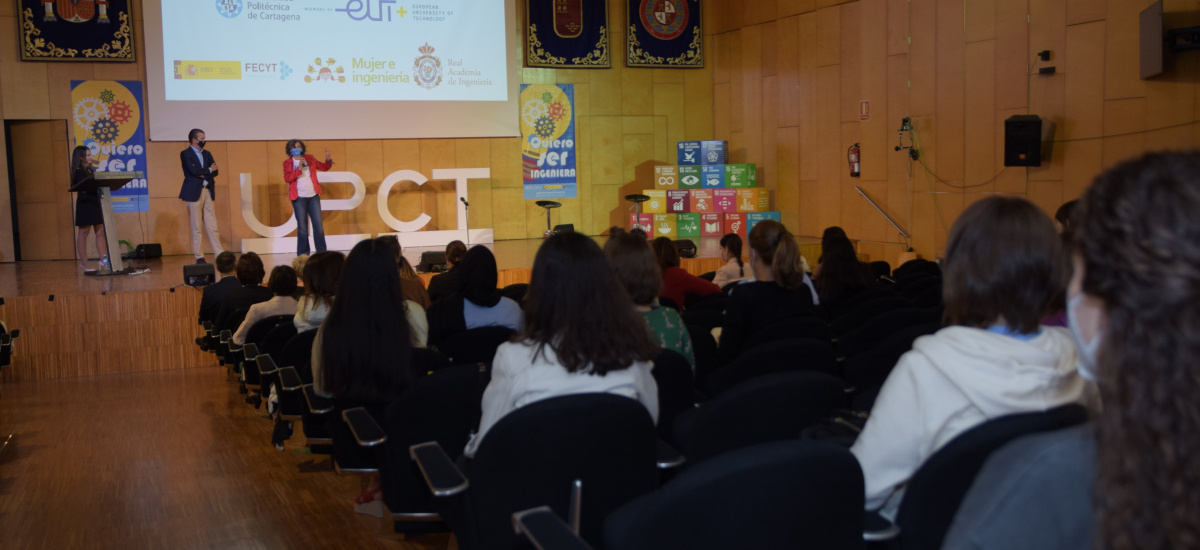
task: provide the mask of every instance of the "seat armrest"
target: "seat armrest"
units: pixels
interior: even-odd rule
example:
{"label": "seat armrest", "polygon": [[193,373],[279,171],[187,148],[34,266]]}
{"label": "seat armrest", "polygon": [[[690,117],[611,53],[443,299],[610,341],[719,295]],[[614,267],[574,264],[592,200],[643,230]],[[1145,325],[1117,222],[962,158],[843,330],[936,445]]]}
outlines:
{"label": "seat armrest", "polygon": [[225,329],[220,331],[219,336],[221,344],[229,344],[232,339],[232,333],[229,329]]}
{"label": "seat armrest", "polygon": [[686,458],[676,449],[661,439],[657,439],[656,464],[659,470],[668,470],[676,468],[686,462]]}
{"label": "seat armrest", "polygon": [[277,369],[280,384],[280,388],[285,391],[294,391],[299,390],[304,386],[303,382],[295,368],[290,366]]}
{"label": "seat armrest", "polygon": [[560,518],[547,506],[540,506],[532,509],[515,512],[512,516],[514,531],[518,534],[524,534],[537,550],[592,550],[590,546],[571,530],[570,526]]}
{"label": "seat armrest", "polygon": [[260,354],[255,358],[255,362],[259,371],[260,376],[264,377],[276,373],[278,369],[273,360],[268,354]]}
{"label": "seat armrest", "polygon": [[210,321],[204,321],[202,325],[203,327],[207,332],[211,332],[213,329],[213,323]]}
{"label": "seat armrest", "polygon": [[414,445],[410,447],[410,456],[416,463],[433,495],[439,497],[447,497],[459,494],[466,490],[469,486],[468,481],[455,464],[436,441]]}
{"label": "seat armrest", "polygon": [[882,516],[876,511],[869,511],[864,513],[863,541],[868,542],[878,542],[887,541],[898,537],[901,531],[900,527]]}
{"label": "seat armrest", "polygon": [[304,384],[303,390],[310,412],[317,415],[326,414],[334,410],[334,403],[330,399],[317,395],[312,384]]}
{"label": "seat armrest", "polygon": [[388,440],[386,434],[369,412],[362,406],[343,410],[342,417],[349,427],[360,447],[370,447],[378,445]]}
{"label": "seat armrest", "polygon": [[247,361],[251,361],[255,359],[259,354],[257,349],[257,345],[253,343],[247,343],[241,348],[244,353],[244,359]]}

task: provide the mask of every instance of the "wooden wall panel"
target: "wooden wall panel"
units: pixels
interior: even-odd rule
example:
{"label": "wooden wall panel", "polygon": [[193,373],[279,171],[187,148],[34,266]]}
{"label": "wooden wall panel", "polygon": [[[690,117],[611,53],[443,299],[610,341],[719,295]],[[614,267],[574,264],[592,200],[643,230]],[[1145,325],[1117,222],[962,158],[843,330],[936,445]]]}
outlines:
{"label": "wooden wall panel", "polygon": [[996,3],[997,35],[996,42],[997,62],[996,66],[997,76],[996,105],[998,109],[1008,109],[1023,108],[1027,106],[1028,84],[1028,73],[1033,54],[1029,50],[1028,2],[1007,0]]}
{"label": "wooden wall panel", "polygon": [[1096,53],[1103,48],[1105,33],[1105,21],[1067,26],[1065,53],[1062,58],[1064,86],[1064,96],[1069,99],[1064,106],[1064,114],[1058,135],[1060,139],[1094,138],[1100,136],[1102,131],[1104,91],[1104,58]]}
{"label": "wooden wall panel", "polygon": [[1071,25],[1098,21],[1105,18],[1106,10],[1106,2],[1094,0],[1067,0],[1067,23]]}
{"label": "wooden wall panel", "polygon": [[997,128],[995,121],[995,40],[984,40],[965,44],[964,75],[966,84],[964,121],[966,130],[964,145],[964,173],[963,184],[973,190],[994,190],[994,177],[1003,160],[996,157],[996,142],[1003,139],[1003,127]]}
{"label": "wooden wall panel", "polygon": [[[1039,62],[1038,66],[1055,66],[1063,60],[1063,53],[1066,47],[1066,13],[1065,0],[1030,0],[1030,52],[1050,50],[1051,56],[1049,61]],[[1064,122],[1065,96],[1065,74],[1052,74],[1031,78],[1031,112],[1055,123],[1056,127]],[[1042,166],[1029,169],[1030,180],[1038,181],[1061,181],[1063,177],[1063,157],[1050,151],[1048,159],[1044,158]],[[1056,128],[1055,139],[1062,135]]]}
{"label": "wooden wall panel", "polygon": [[[775,32],[780,50],[774,56],[779,76],[771,77],[765,64],[757,79],[780,90],[778,98],[763,96],[762,135],[775,131],[774,153],[765,137],[761,155],[747,148],[747,162],[776,162],[776,197],[782,210],[795,201],[797,212],[782,214],[799,235],[816,237],[828,225],[841,225],[863,240],[862,252],[891,255],[903,249],[903,239],[864,202],[853,188],[857,183],[911,233],[911,243],[925,258],[941,255],[948,230],[966,206],[994,193],[1027,197],[1047,212],[1081,193],[1102,168],[1152,149],[1195,148],[1200,138],[1200,90],[1192,75],[1200,71],[1200,59],[1189,56],[1163,76],[1144,83],[1136,76],[1136,13],[1145,2],[1126,0],[1087,3],[1079,0],[863,0],[840,2],[822,0],[806,11],[793,2],[777,3],[774,27],[744,23],[714,37],[731,51],[760,48],[765,63],[772,59],[767,40],[746,38]],[[1003,123],[1010,115],[1036,113],[1056,125],[1047,160],[1040,168],[1003,167]],[[735,128],[737,116],[761,112],[750,94],[735,94],[714,85],[716,120],[730,117],[731,140],[752,140]],[[903,135],[907,145],[915,135],[923,162],[912,162],[905,153],[893,151],[901,117],[911,117],[916,133]],[[863,146],[863,179],[851,180],[846,174],[845,147],[856,140]],[[735,62],[728,66],[732,85],[753,88],[756,70]],[[1030,76],[1034,51],[1051,50],[1051,59],[1035,66],[1056,66],[1055,75]],[[871,100],[871,119],[857,120],[858,101]],[[1185,12],[1187,2],[1175,2],[1166,11]],[[769,106],[778,101],[780,114],[772,120]],[[795,191],[783,186],[794,177],[799,181]]]}

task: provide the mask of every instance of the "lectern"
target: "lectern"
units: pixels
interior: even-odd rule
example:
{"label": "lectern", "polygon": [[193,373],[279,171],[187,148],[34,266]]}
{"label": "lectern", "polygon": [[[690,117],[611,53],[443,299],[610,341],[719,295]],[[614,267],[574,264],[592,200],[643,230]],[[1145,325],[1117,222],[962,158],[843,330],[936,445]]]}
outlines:
{"label": "lectern", "polygon": [[135,179],[145,178],[143,172],[99,172],[90,177],[71,186],[69,191],[76,192],[98,192],[100,196],[106,237],[106,242],[111,270],[99,270],[85,273],[92,276],[106,276],[132,273],[133,269],[124,266],[119,247],[119,242],[114,221],[112,203],[112,190],[118,189]]}

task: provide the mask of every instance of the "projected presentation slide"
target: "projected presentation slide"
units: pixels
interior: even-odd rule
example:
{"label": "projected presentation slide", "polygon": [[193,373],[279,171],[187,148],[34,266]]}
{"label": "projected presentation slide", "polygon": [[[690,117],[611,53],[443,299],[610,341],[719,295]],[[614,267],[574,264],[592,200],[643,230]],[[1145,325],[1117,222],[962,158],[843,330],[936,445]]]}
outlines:
{"label": "projected presentation slide", "polygon": [[508,92],[504,1],[475,0],[181,0],[162,1],[162,57],[165,101],[507,101]]}

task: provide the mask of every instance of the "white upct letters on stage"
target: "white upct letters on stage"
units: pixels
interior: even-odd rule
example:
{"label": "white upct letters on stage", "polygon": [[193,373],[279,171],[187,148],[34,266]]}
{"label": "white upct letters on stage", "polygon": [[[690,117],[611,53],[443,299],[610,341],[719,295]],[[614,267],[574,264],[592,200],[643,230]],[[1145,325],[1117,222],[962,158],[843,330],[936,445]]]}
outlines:
{"label": "white upct letters on stage", "polygon": [[[455,196],[469,201],[467,180],[490,178],[490,168],[433,169],[431,179],[414,170],[397,170],[384,178],[376,195],[377,211],[380,219],[396,233],[326,235],[328,250],[350,250],[359,241],[377,236],[396,234],[404,247],[441,247],[456,239],[476,244],[493,243],[494,237],[492,229],[467,229],[467,205],[461,200],[456,201],[456,230],[421,231],[433,218],[423,212],[413,220],[399,220],[388,209],[388,196],[397,183],[412,182],[420,186],[430,180],[455,180]],[[269,226],[258,220],[253,210],[253,189],[251,173],[240,173],[241,214],[248,227],[263,238],[242,239],[241,252],[255,252],[261,254],[286,253],[296,251],[296,236],[286,237],[297,229],[297,222],[293,214],[283,225]],[[348,183],[354,187],[354,195],[348,199],[321,199],[321,211],[355,210],[366,198],[366,184],[355,172],[331,171],[321,174],[322,186]]]}

